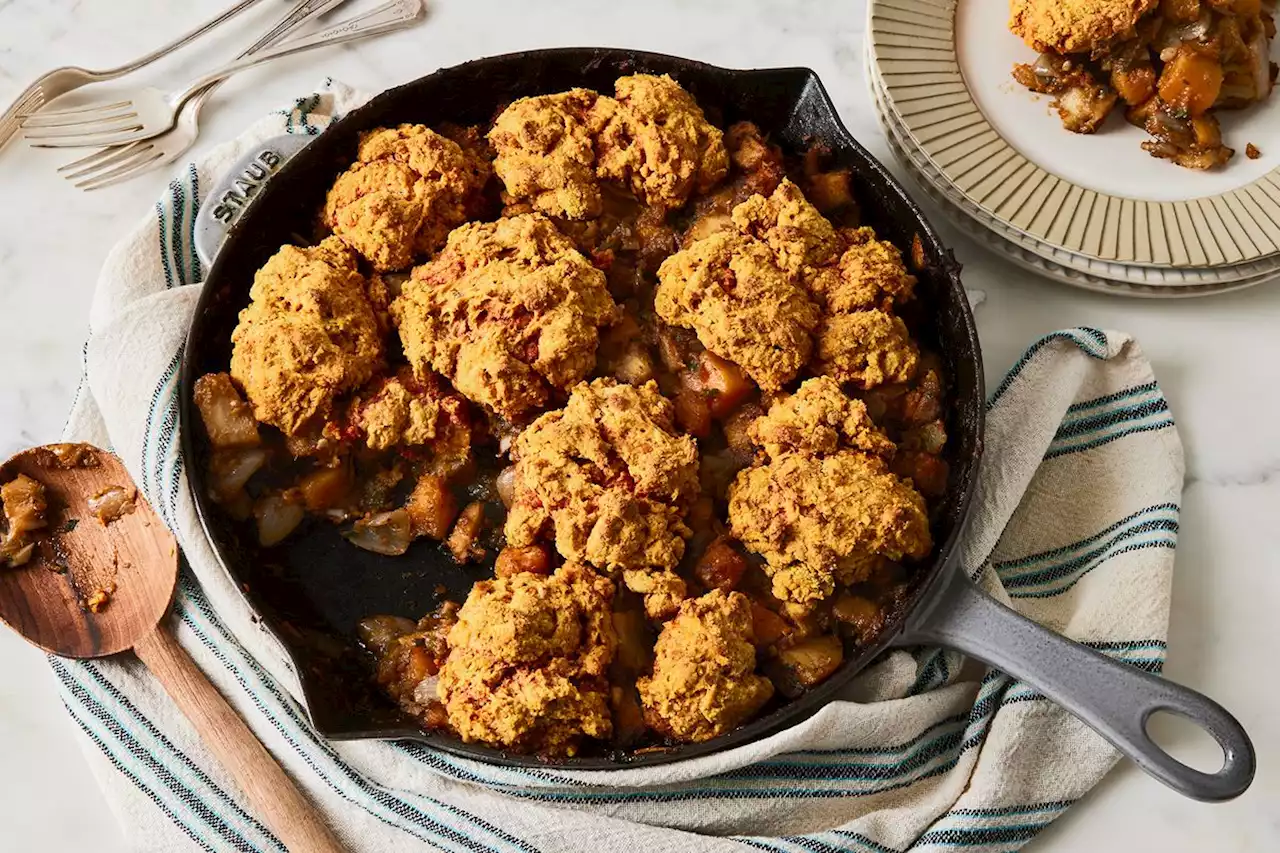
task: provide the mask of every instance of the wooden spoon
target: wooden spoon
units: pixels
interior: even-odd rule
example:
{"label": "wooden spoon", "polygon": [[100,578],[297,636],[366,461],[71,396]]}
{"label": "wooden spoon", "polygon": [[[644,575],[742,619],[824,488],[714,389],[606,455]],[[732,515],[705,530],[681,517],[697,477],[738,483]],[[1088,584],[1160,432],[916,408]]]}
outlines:
{"label": "wooden spoon", "polygon": [[[95,658],[133,649],[196,729],[205,744],[232,775],[277,837],[293,853],[340,853],[343,849],[320,815],[178,643],[162,620],[175,588],[178,566],[176,541],[133,484],[125,468],[115,456],[87,445],[61,444],[22,451],[0,466],[0,485],[24,474],[45,486],[47,526],[35,532],[36,548],[28,563],[12,569],[0,561],[0,619],[32,643],[49,652],[69,658]],[[91,509],[91,499],[112,489],[124,512],[105,522]]]}

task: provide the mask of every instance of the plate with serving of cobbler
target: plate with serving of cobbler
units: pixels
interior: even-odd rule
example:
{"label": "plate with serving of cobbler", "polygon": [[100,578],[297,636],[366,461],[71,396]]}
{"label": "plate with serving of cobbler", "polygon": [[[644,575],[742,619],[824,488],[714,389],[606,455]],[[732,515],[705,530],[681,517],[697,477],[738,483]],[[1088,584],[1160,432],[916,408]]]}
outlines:
{"label": "plate with serving of cobbler", "polygon": [[1273,0],[1011,0],[985,3],[974,0],[877,0],[871,10],[871,48],[888,107],[948,185],[996,221],[1052,248],[1099,261],[1169,269],[1227,268],[1273,259],[1280,247],[1280,105],[1272,95],[1277,74]]}

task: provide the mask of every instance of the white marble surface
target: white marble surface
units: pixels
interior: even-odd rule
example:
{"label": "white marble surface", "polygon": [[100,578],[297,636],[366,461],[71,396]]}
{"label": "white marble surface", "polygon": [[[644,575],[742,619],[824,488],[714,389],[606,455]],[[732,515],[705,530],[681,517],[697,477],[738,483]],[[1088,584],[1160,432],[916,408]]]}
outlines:
{"label": "white marble surface", "polygon": [[[1028,848],[1037,851],[1260,851],[1280,849],[1280,682],[1269,672],[1280,596],[1280,442],[1276,442],[1280,408],[1274,388],[1280,362],[1280,292],[1273,285],[1201,302],[1163,303],[1106,298],[1039,281],[942,226],[965,268],[965,282],[988,295],[979,320],[989,380],[996,380],[1031,340],[1056,328],[1085,324],[1133,333],[1154,362],[1187,444],[1189,466],[1175,585],[1168,676],[1217,697],[1241,718],[1259,747],[1260,771],[1252,790],[1233,803],[1211,806],[1186,801],[1124,764]],[[205,115],[202,146],[208,146],[329,75],[369,90],[379,90],[445,66],[485,55],[544,46],[609,45],[658,50],[737,67],[807,65],[820,73],[849,127],[876,155],[888,160],[861,78],[863,3],[847,0],[653,1],[633,3],[435,0],[430,20],[418,29],[372,42],[292,59],[226,85]],[[105,192],[83,196],[52,173],[67,157],[12,145],[0,155],[0,319],[0,455],[57,438],[75,389],[89,301],[101,259],[136,217],[144,215],[167,181],[162,173]],[[128,849],[95,787],[41,655],[4,631],[0,636],[0,851],[64,851],[91,846],[102,853]],[[0,0],[0,105],[46,68],[66,63],[102,66],[129,59],[210,14],[228,0]],[[146,76],[151,81],[174,81],[229,58],[284,8],[284,0],[265,0],[262,8]],[[1176,731],[1170,734],[1178,754],[1208,754]]]}

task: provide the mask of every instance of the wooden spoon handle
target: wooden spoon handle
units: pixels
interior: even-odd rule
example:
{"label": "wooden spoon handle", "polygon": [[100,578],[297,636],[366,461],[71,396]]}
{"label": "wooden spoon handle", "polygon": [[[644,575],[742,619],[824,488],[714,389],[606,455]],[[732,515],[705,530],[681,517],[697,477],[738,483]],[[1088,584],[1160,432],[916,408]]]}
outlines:
{"label": "wooden spoon handle", "polygon": [[303,795],[283,769],[257,739],[244,721],[219,693],[162,623],[133,647],[136,653],[193,725],[204,743],[231,774],[265,822],[291,853],[345,853],[322,816]]}

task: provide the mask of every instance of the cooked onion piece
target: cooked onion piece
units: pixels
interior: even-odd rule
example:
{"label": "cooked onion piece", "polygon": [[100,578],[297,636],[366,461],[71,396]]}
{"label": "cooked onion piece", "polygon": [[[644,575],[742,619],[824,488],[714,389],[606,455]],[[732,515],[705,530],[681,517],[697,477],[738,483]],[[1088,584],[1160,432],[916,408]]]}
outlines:
{"label": "cooked onion piece", "polygon": [[402,508],[393,511],[378,513],[356,521],[351,530],[343,532],[343,536],[351,543],[365,550],[388,556],[399,556],[406,552],[412,540],[412,524],[409,513]]}

